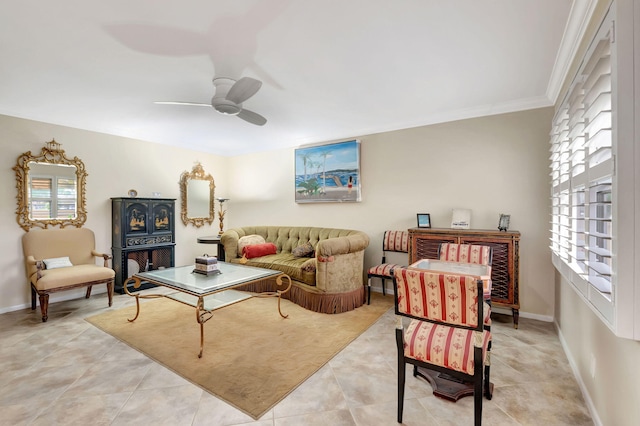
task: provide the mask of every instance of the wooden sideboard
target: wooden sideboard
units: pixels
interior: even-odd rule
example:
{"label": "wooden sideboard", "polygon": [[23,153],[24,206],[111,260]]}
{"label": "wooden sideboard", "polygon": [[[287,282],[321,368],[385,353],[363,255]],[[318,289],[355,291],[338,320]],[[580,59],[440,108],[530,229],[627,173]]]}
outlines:
{"label": "wooden sideboard", "polygon": [[492,247],[492,272],[491,276],[492,284],[491,301],[493,306],[512,308],[514,327],[518,328],[519,310],[520,306],[519,299],[519,245],[520,235],[519,231],[476,230],[472,229],[464,230],[440,228],[411,228],[408,230],[410,247],[409,260],[410,264],[422,259],[436,259],[438,255],[438,248],[441,243],[449,242],[453,243],[486,245]]}

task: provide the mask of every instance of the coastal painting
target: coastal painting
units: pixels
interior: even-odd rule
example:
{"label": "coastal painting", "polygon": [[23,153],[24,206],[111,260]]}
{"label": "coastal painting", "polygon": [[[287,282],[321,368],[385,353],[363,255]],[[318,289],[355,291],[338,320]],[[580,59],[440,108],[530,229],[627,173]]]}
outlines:
{"label": "coastal painting", "polygon": [[300,203],[337,202],[359,202],[361,198],[360,157],[360,142],[356,140],[305,147],[295,149],[295,202]]}

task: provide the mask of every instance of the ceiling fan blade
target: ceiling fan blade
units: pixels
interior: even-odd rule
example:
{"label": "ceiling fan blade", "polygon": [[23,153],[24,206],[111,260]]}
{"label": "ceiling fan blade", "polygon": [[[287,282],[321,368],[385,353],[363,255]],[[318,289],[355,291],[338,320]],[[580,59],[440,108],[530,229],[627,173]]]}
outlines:
{"label": "ceiling fan blade", "polygon": [[252,124],[254,124],[260,126],[264,125],[267,121],[264,117],[254,112],[244,109],[243,109],[236,115],[240,118]]}
{"label": "ceiling fan blade", "polygon": [[242,103],[248,99],[256,93],[260,89],[262,82],[258,80],[248,77],[243,77],[234,84],[229,90],[226,96],[226,99],[238,104]]}
{"label": "ceiling fan blade", "polygon": [[177,105],[198,106],[206,106],[211,107],[210,103],[205,104],[203,103],[181,102],[177,101],[155,101],[154,104],[165,105]]}

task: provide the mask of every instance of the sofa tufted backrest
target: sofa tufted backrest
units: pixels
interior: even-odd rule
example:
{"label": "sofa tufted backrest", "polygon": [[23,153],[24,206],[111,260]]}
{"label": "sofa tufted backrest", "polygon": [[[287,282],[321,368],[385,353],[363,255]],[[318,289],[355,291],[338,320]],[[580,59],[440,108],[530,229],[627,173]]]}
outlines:
{"label": "sofa tufted backrest", "polygon": [[[249,235],[259,235],[263,237],[266,242],[271,242],[276,245],[278,253],[289,253],[299,245],[309,242],[315,247],[319,241],[331,238],[358,235],[363,234],[362,231],[330,228],[288,226],[246,226],[248,227],[235,228],[225,231],[222,237],[222,242],[225,247],[225,251],[227,255],[237,253],[237,239]],[[233,240],[235,240],[235,248],[233,245]]]}

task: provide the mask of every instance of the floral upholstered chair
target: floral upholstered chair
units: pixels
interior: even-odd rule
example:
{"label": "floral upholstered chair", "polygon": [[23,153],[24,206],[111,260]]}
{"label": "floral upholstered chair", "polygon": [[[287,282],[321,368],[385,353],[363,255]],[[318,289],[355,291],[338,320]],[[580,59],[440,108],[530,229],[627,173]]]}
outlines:
{"label": "floral upholstered chair", "polygon": [[[474,416],[476,425],[481,424],[483,391],[488,400],[492,397],[489,379],[489,347],[491,340],[491,332],[483,326],[483,320],[487,306],[483,299],[483,283],[478,277],[443,273],[426,270],[401,268],[394,268],[394,288],[395,312],[397,317],[396,336],[398,363],[398,404],[397,421],[402,424],[404,392],[406,375],[406,364],[413,364],[415,377],[418,366],[446,374],[458,380],[474,384]],[[408,324],[404,328],[403,317],[409,318]]]}
{"label": "floral upholstered chair", "polygon": [[391,263],[386,263],[387,253],[390,252],[397,252],[408,253],[409,249],[409,235],[407,231],[395,231],[389,230],[384,232],[382,252],[382,263],[369,268],[368,272],[367,303],[370,304],[371,292],[371,281],[373,277],[381,278],[383,295],[386,295],[386,289],[385,280],[393,280],[393,269],[402,265]]}

